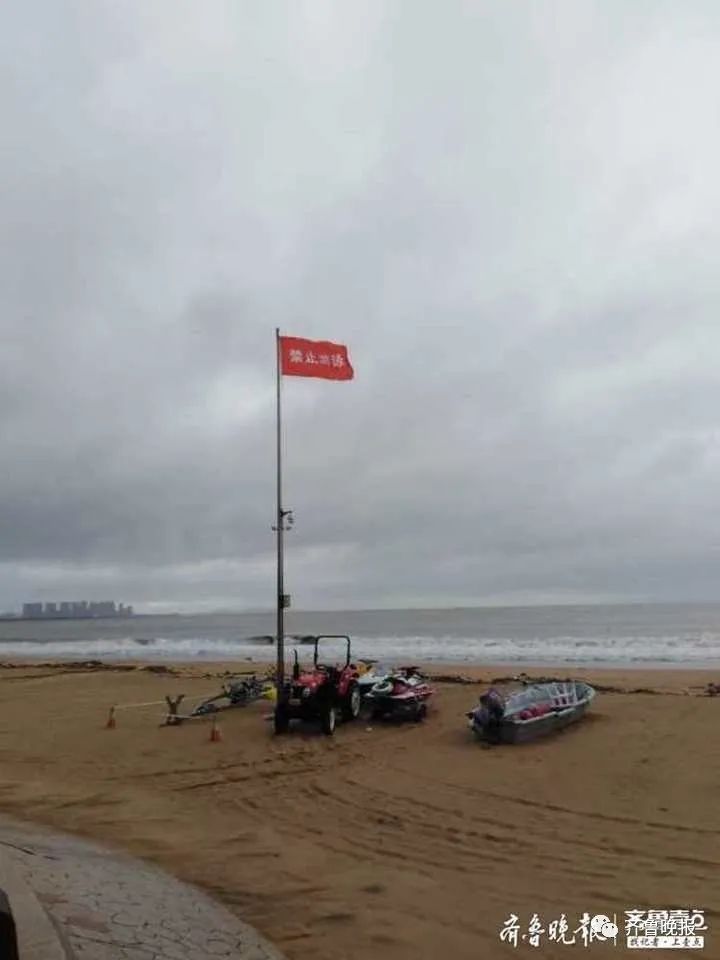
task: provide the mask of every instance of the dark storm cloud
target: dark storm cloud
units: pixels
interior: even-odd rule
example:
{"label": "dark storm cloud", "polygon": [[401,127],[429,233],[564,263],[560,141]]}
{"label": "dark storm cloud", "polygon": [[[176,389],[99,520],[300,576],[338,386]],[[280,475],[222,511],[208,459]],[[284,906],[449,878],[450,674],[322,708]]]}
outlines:
{"label": "dark storm cloud", "polygon": [[1,184],[0,438],[2,445],[0,544],[4,607],[33,596],[118,595],[151,609],[271,605],[273,597],[273,330],[348,342],[357,374],[354,384],[286,381],[286,499],[298,514],[288,545],[288,578],[297,606],[710,597],[719,574],[720,523],[717,519],[720,283],[714,261],[718,216],[718,13],[714,4],[552,2],[541,6],[454,2],[298,3],[36,3],[7,12],[0,38]]}

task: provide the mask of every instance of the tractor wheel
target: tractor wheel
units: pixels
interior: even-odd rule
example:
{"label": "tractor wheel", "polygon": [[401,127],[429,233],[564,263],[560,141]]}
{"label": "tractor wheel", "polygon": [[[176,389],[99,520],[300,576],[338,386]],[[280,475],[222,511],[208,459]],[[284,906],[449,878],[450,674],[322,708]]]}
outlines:
{"label": "tractor wheel", "polygon": [[328,705],[323,710],[321,714],[321,727],[324,734],[331,737],[335,732],[336,720],[336,710],[334,705]]}
{"label": "tractor wheel", "polygon": [[357,684],[352,684],[348,693],[343,702],[343,718],[347,721],[355,720],[359,716],[361,707],[361,697],[360,690]]}
{"label": "tractor wheel", "polygon": [[426,704],[419,704],[414,716],[414,721],[417,723],[422,722],[425,718],[427,714],[427,708]]}
{"label": "tractor wheel", "polygon": [[290,721],[289,714],[287,708],[284,704],[277,704],[274,713],[274,730],[275,734],[283,734],[288,732]]}

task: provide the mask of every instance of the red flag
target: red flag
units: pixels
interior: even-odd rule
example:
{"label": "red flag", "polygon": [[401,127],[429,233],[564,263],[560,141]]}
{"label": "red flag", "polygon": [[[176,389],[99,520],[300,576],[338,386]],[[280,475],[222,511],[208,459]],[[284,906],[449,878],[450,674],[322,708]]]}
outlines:
{"label": "red flag", "polygon": [[336,380],[352,380],[355,374],[349,360],[346,346],[324,341],[313,341],[301,338],[280,336],[281,370],[282,375],[322,378]]}

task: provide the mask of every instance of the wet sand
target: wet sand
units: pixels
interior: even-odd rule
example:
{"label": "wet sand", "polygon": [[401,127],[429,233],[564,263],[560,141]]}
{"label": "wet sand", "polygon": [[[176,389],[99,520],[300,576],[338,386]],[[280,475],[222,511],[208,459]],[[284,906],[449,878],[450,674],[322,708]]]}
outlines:
{"label": "wet sand", "polygon": [[[511,912],[525,925],[534,911],[546,923],[565,913],[573,930],[582,912],[616,914],[631,908],[705,908],[709,926],[703,957],[720,957],[720,823],[715,736],[720,720],[720,699],[701,696],[713,673],[657,671],[573,671],[573,675],[618,689],[599,693],[585,721],[537,744],[484,749],[471,740],[464,716],[482,689],[472,684],[439,683],[435,707],[425,724],[399,726],[361,722],[339,727],[333,739],[299,729],[282,738],[272,737],[266,700],[221,715],[222,742],[211,743],[207,721],[162,728],[162,705],[118,710],[116,729],[104,728],[109,705],[158,701],[167,694],[208,695],[220,691],[222,665],[178,666],[174,675],[135,669],[102,669],[17,665],[0,667],[0,811],[97,839],[148,859],[221,898],[295,960],[425,960],[533,955],[563,958],[582,948],[543,943],[539,950],[523,944],[516,950],[500,943],[497,932]],[[431,667],[432,673],[490,679],[514,670]],[[593,956],[610,956],[625,945],[592,945]]]}

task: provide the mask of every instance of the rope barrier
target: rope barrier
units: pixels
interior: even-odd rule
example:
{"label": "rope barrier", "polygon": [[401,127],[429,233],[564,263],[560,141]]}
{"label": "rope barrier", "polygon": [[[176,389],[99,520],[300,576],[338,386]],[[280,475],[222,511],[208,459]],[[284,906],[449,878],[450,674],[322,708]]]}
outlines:
{"label": "rope barrier", "polygon": [[[117,704],[115,705],[115,709],[125,709],[140,708],[164,704],[167,701],[161,700],[143,703]],[[213,698],[216,695],[218,699],[222,699],[222,694],[218,695],[210,694],[205,694],[192,697],[186,697],[183,699],[187,702],[194,702]]]}
{"label": "rope barrier", "polygon": [[[175,697],[166,696],[164,700],[135,703],[115,704],[110,706],[108,718],[106,725],[107,729],[114,729],[116,725],[116,711],[120,710],[139,709],[160,705],[167,704],[170,709],[167,713],[161,714],[165,725],[175,725],[188,720],[203,720],[213,717],[217,711],[211,711],[201,714],[181,714],[177,712],[183,701],[188,704],[204,701],[222,700],[225,695],[215,693],[198,695],[191,697],[186,697],[182,694]],[[272,691],[270,687],[254,700],[265,699],[271,695]],[[216,721],[213,719],[213,730],[216,726]]]}
{"label": "rope barrier", "polygon": [[118,704],[114,705],[116,710],[125,709],[139,708],[152,706],[161,704],[165,701],[161,700],[156,701],[143,703]]}

